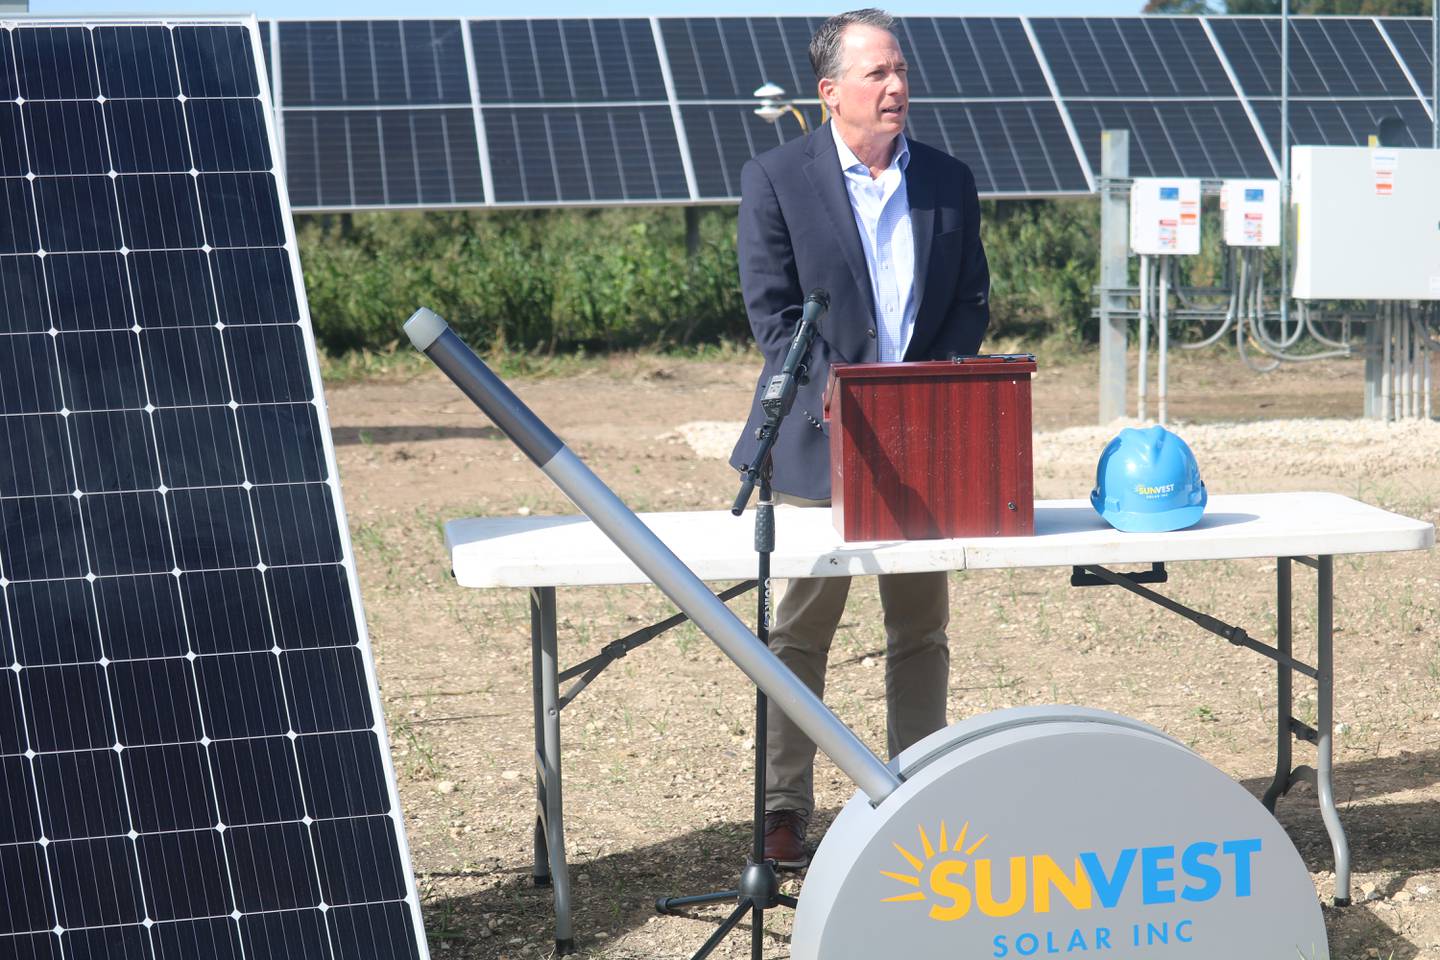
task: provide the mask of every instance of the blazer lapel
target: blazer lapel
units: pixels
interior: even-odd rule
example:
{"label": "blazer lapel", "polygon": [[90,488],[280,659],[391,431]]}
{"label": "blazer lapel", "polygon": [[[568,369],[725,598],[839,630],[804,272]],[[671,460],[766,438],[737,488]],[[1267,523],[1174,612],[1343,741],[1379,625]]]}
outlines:
{"label": "blazer lapel", "polygon": [[822,208],[831,222],[838,245],[865,303],[865,316],[874,317],[874,297],[869,278],[869,272],[830,127],[828,122],[812,135],[813,159],[805,166],[805,173],[816,193]]}

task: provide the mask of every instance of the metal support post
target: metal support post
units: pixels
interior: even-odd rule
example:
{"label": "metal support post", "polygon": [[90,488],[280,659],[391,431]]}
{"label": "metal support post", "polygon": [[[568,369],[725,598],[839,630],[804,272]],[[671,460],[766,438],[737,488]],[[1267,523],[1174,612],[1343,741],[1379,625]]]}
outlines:
{"label": "metal support post", "polygon": [[1138,342],[1137,363],[1137,418],[1143,422],[1147,416],[1149,329],[1153,299],[1151,288],[1151,258],[1142,254],[1139,258],[1140,308],[1137,323]]}
{"label": "metal support post", "polygon": [[1332,778],[1333,762],[1333,557],[1326,555],[1318,557],[1318,622],[1317,665],[1319,669],[1317,714],[1318,732],[1318,772],[1316,785],[1321,812],[1332,846],[1335,864],[1335,885],[1334,900],[1337,907],[1350,904],[1350,857],[1348,845],[1335,803]]}
{"label": "metal support post", "polygon": [[1101,133],[1101,245],[1099,323],[1100,358],[1099,391],[1099,423],[1106,424],[1125,415],[1128,335],[1128,322],[1123,314],[1128,304],[1128,296],[1118,291],[1128,287],[1128,194],[1115,183],[1129,177],[1129,130],[1108,130]]}
{"label": "metal support post", "polygon": [[701,208],[694,206],[685,206],[684,211],[686,234],[686,252],[688,258],[693,259],[697,256],[700,248],[700,222]]}
{"label": "metal support post", "polygon": [[1280,278],[1278,294],[1281,336],[1289,329],[1289,303],[1291,295],[1289,248],[1291,232],[1291,215],[1289,96],[1289,39],[1290,33],[1289,10],[1289,0],[1282,0],[1280,135],[1281,159],[1281,204],[1279,232]]}
{"label": "metal support post", "polygon": [[1157,391],[1158,423],[1163,426],[1167,424],[1168,415],[1167,396],[1168,364],[1168,322],[1170,257],[1160,257],[1159,302],[1157,317]]}
{"label": "metal support post", "polygon": [[1290,557],[1279,557],[1277,561],[1277,628],[1276,651],[1280,656],[1276,659],[1277,679],[1277,739],[1275,776],[1262,798],[1262,803],[1273,814],[1278,798],[1288,791],[1293,763],[1292,744],[1293,694],[1293,669],[1287,661],[1293,656],[1292,569]]}
{"label": "metal support post", "polygon": [[542,886],[540,854],[545,853],[544,868],[554,895],[556,955],[574,953],[573,921],[569,878],[564,841],[564,824],[561,779],[560,715],[558,678],[555,588],[539,587],[531,590],[532,657],[535,694],[534,710],[536,725],[537,816],[535,879]]}

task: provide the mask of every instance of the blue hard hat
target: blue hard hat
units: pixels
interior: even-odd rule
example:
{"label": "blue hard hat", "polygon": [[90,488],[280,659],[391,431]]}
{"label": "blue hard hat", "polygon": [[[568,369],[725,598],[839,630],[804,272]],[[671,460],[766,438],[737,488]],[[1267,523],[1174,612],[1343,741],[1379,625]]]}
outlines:
{"label": "blue hard hat", "polygon": [[1207,493],[1194,455],[1184,440],[1164,427],[1153,426],[1145,429],[1126,428],[1110,441],[1099,459],[1095,487],[1091,494],[1092,507],[1113,527],[1126,532],[1159,532],[1183,529],[1199,521],[1207,503]]}

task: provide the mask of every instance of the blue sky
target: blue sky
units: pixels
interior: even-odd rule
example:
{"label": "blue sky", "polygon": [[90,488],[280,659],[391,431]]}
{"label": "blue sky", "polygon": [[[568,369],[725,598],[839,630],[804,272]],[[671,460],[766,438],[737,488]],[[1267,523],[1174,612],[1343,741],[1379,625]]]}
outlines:
{"label": "blue sky", "polygon": [[[33,14],[66,15],[85,13],[256,13],[259,17],[325,18],[329,17],[458,16],[512,16],[518,13],[534,17],[733,15],[823,15],[847,8],[824,0],[653,0],[588,0],[531,0],[523,5],[465,2],[461,0],[434,0],[398,5],[392,0],[29,0]],[[910,0],[887,6],[895,14],[972,15],[976,14],[1081,15],[1137,14],[1145,0],[947,0]],[[839,0],[860,5],[867,0]]]}

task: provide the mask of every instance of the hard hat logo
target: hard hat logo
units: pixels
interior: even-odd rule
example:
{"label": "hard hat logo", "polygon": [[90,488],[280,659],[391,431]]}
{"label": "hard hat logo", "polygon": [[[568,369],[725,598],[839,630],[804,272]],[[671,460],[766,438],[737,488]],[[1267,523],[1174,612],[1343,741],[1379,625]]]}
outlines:
{"label": "hard hat logo", "polygon": [[1097,464],[1096,485],[1091,494],[1092,507],[1112,526],[1125,532],[1162,532],[1183,529],[1201,520],[1208,498],[1194,454],[1183,439],[1160,425],[1143,429],[1126,428],[1108,443]]}
{"label": "hard hat logo", "polygon": [[1167,495],[1173,492],[1176,487],[1176,483],[1171,483],[1161,486],[1149,486],[1142,484],[1137,484],[1135,488],[1137,493],[1148,496],[1160,496]]}

